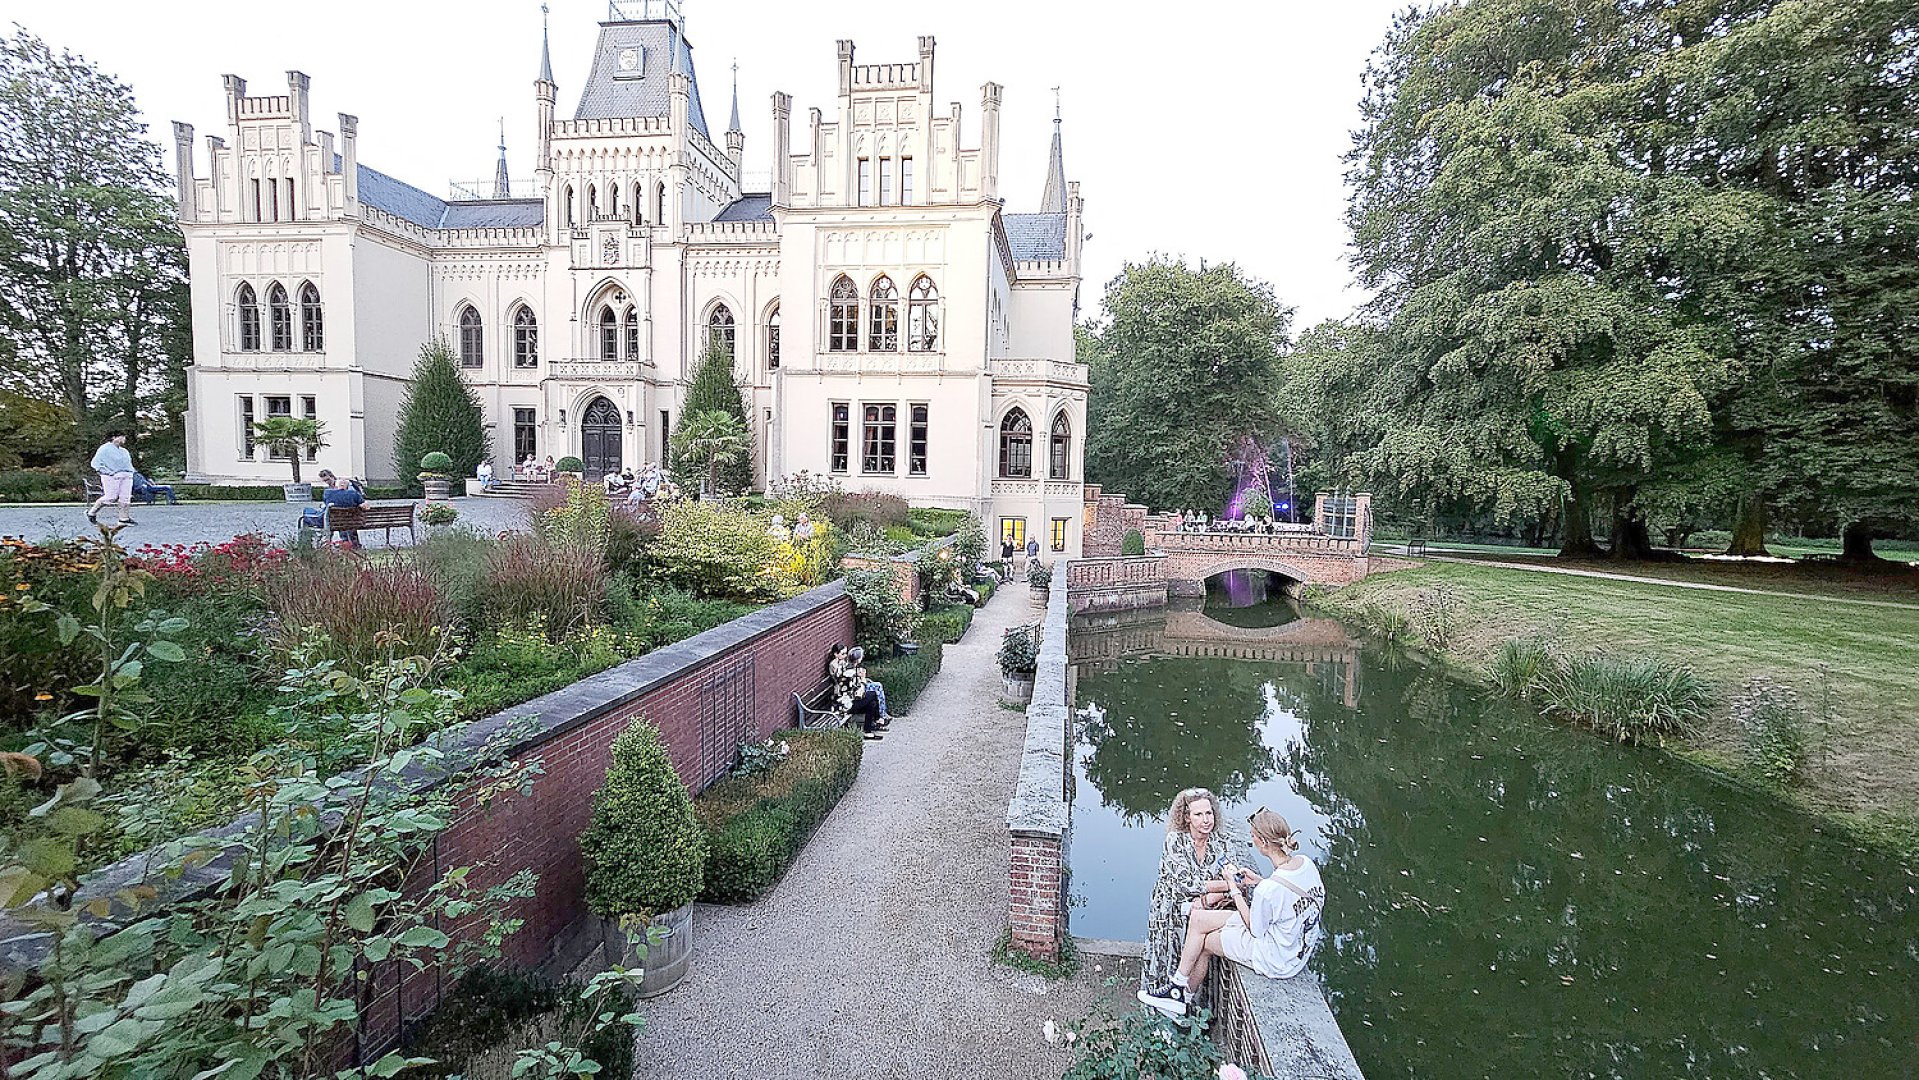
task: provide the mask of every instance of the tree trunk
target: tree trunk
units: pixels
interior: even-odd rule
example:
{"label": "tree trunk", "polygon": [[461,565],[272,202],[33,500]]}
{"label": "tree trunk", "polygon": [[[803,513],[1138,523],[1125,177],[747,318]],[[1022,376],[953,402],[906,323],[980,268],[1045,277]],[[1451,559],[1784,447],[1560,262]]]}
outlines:
{"label": "tree trunk", "polygon": [[1878,556],[1872,551],[1872,536],[1870,530],[1863,522],[1853,521],[1845,525],[1842,531],[1842,548],[1840,556],[1841,561],[1852,563],[1867,563],[1880,561]]}
{"label": "tree trunk", "polygon": [[1741,495],[1738,518],[1725,554],[1740,556],[1765,556],[1769,554],[1765,545],[1765,535],[1767,516],[1765,501],[1757,492],[1748,491]]}
{"label": "tree trunk", "polygon": [[1604,553],[1593,539],[1591,527],[1590,493],[1581,493],[1575,486],[1565,500],[1559,557],[1574,559],[1594,559],[1602,557]]}
{"label": "tree trunk", "polygon": [[1616,502],[1613,517],[1611,559],[1618,561],[1651,559],[1655,556],[1647,524],[1642,513],[1630,500],[1630,496],[1623,496]]}

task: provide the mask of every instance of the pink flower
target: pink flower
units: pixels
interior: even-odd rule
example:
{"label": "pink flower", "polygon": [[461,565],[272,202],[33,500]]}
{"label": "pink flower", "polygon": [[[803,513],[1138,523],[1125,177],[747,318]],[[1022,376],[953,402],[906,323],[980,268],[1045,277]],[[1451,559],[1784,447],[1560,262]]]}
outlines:
{"label": "pink flower", "polygon": [[1219,1080],[1248,1080],[1248,1076],[1244,1069],[1234,1063],[1221,1064],[1218,1073]]}

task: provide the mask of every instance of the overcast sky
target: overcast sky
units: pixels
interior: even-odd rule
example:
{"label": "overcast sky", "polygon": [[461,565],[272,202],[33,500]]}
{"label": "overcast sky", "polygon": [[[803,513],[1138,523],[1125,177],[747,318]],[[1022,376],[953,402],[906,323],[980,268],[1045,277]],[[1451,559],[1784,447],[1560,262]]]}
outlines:
{"label": "overcast sky", "polygon": [[[1299,310],[1294,331],[1345,313],[1362,299],[1347,268],[1341,155],[1355,126],[1363,65],[1404,0],[1220,0],[1148,5],[1079,2],[807,3],[773,0],[683,0],[705,111],[717,141],[728,114],[732,62],[737,58],[748,178],[770,172],[770,93],[793,94],[796,138],[810,106],[831,112],[836,85],[835,39],[851,36],[862,63],[912,62],[918,34],[937,36],[935,101],[963,103],[964,145],[977,146],[981,83],[998,80],[1003,87],[1001,193],[1012,212],[1038,208],[1057,84],[1062,90],[1066,174],[1081,183],[1090,233],[1083,300],[1089,313],[1120,266],[1155,251],[1240,264]],[[490,178],[503,116],[511,175],[530,178],[541,17],[538,0],[331,0],[321,3],[0,0],[0,23],[18,22],[59,48],[71,48],[129,84],[171,168],[171,120],[195,124],[204,172],[204,135],[225,132],[222,73],[245,76],[252,94],[283,93],[288,68],[311,75],[314,127],[334,131],[340,111],[360,117],[361,161],[443,197],[450,181]],[[605,0],[549,0],[560,114],[570,116],[588,67]]]}

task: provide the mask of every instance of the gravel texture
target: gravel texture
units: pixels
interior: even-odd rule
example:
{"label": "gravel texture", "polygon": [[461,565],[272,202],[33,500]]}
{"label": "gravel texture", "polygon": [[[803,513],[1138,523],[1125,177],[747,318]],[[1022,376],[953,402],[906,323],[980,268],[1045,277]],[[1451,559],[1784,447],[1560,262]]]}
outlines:
{"label": "gravel texture", "polygon": [[990,956],[1005,927],[1008,851],[1005,819],[1024,740],[1024,714],[999,707],[1000,680],[993,655],[1003,628],[1040,617],[1029,609],[1025,588],[1014,585],[981,609],[962,643],[947,646],[942,668],[909,716],[897,719],[885,741],[868,742],[859,778],[772,893],[750,907],[697,906],[693,971],[678,988],[641,1008],[648,1022],[637,1043],[636,1075],[651,1077],[877,1077],[923,1080],[1058,1077],[1070,1066],[1072,1055],[1042,1038],[1044,1021],[1074,1022],[1086,1016],[1114,962],[1088,957],[1076,977],[1054,983],[996,962]]}
{"label": "gravel texture", "polygon": [[[186,502],[170,506],[163,502],[156,506],[133,505],[131,515],[138,524],[118,534],[122,544],[133,549],[145,544],[190,544],[203,541],[217,544],[240,534],[259,533],[289,541],[297,531],[300,507],[282,502]],[[20,536],[32,542],[56,537],[68,538],[98,534],[84,517],[85,505],[77,504],[0,506],[0,535]],[[526,503],[515,499],[462,497],[451,500],[461,516],[456,524],[492,533],[507,529],[522,530],[526,527]],[[362,543],[374,549],[384,545],[385,532],[376,529],[363,534]],[[118,506],[110,505],[101,511],[101,522],[118,522]],[[394,546],[405,546],[408,542],[404,530],[394,530]],[[376,500],[376,505],[387,505],[400,500]],[[416,526],[421,537],[426,534],[425,525]]]}

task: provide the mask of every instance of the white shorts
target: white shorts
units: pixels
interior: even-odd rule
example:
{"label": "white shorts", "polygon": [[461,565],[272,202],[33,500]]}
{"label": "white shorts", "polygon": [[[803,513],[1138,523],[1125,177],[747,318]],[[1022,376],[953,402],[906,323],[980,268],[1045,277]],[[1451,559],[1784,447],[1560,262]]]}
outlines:
{"label": "white shorts", "polygon": [[130,472],[119,474],[101,474],[100,479],[102,493],[101,503],[117,502],[129,504],[133,489],[133,476]]}
{"label": "white shorts", "polygon": [[1220,929],[1220,943],[1225,957],[1264,974],[1254,956],[1254,937],[1241,921],[1235,920]]}

